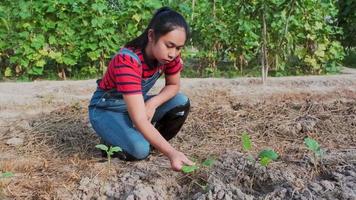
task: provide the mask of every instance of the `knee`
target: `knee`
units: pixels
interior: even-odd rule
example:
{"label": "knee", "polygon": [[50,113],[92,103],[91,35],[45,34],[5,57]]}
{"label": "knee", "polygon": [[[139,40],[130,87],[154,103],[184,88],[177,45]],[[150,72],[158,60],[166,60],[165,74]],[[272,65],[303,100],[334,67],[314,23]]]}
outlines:
{"label": "knee", "polygon": [[138,141],[131,144],[131,148],[126,152],[128,153],[135,158],[135,159],[140,160],[144,159],[148,157],[150,153],[150,150],[149,143],[145,142]]}
{"label": "knee", "polygon": [[182,93],[178,93],[174,98],[174,100],[177,106],[185,106],[190,107],[190,101],[188,97],[184,94]]}

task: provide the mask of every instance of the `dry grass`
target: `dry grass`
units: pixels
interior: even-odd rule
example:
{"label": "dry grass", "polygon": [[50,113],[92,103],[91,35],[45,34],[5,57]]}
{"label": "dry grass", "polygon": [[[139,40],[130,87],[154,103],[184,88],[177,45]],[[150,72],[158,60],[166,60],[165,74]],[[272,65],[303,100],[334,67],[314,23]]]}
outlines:
{"label": "dry grass", "polygon": [[[217,156],[227,149],[241,150],[241,134],[244,130],[250,134],[254,143],[254,153],[265,147],[270,147],[278,151],[284,160],[289,162],[303,158],[307,151],[303,146],[303,138],[308,135],[319,141],[323,147],[330,149],[338,149],[354,147],[356,143],[356,99],[353,93],[351,97],[346,94],[344,100],[321,101],[322,96],[315,96],[308,94],[299,94],[297,100],[288,95],[269,97],[269,99],[253,103],[242,101],[236,97],[230,96],[229,91],[205,90],[192,97],[193,103],[191,113],[180,134],[172,141],[173,145],[189,155],[201,160],[211,155]],[[42,115],[30,122],[30,129],[25,130],[15,123],[9,124],[6,133],[0,136],[0,148],[2,152],[6,152],[9,157],[0,160],[0,171],[10,171],[15,173],[15,178],[0,180],[0,188],[3,188],[3,195],[12,199],[56,199],[58,190],[70,194],[76,189],[78,183],[83,176],[108,178],[113,173],[119,173],[131,166],[124,162],[118,162],[111,172],[106,169],[106,163],[100,163],[100,153],[93,147],[100,142],[90,127],[87,115],[86,102],[80,102],[59,109],[48,114]],[[3,142],[15,135],[23,135],[25,144],[18,148],[11,148]],[[161,156],[156,152],[153,157]]]}

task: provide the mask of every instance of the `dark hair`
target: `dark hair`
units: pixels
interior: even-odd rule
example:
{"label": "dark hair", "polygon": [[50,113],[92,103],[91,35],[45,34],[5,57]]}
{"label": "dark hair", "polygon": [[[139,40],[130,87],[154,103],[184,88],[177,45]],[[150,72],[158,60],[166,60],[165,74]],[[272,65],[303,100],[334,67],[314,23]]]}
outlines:
{"label": "dark hair", "polygon": [[136,38],[125,44],[126,47],[143,48],[145,48],[148,42],[148,33],[149,29],[153,29],[156,41],[162,36],[172,31],[178,27],[184,28],[186,35],[186,40],[188,40],[190,31],[187,23],[183,16],[177,12],[167,7],[162,7],[156,11],[148,26],[142,34]]}

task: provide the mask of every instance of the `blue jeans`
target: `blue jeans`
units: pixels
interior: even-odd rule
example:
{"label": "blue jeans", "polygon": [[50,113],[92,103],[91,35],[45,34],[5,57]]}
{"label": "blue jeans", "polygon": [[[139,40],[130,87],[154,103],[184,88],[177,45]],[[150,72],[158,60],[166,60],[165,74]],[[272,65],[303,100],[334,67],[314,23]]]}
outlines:
{"label": "blue jeans", "polygon": [[[150,154],[150,144],[143,136],[133,125],[133,123],[129,116],[126,105],[121,95],[113,96],[109,95],[105,90],[97,89],[93,95],[89,107],[89,118],[93,128],[98,135],[106,142],[113,146],[118,146],[122,148],[124,152],[125,152],[137,159],[144,159]],[[181,93],[178,94],[157,108],[152,120],[152,123],[158,122],[163,118],[173,109],[181,107],[190,103],[188,97]],[[153,96],[144,95],[144,100],[146,101]],[[185,111],[180,111],[175,114],[181,115]],[[183,123],[188,113],[186,113]],[[181,125],[179,127],[180,130]]]}

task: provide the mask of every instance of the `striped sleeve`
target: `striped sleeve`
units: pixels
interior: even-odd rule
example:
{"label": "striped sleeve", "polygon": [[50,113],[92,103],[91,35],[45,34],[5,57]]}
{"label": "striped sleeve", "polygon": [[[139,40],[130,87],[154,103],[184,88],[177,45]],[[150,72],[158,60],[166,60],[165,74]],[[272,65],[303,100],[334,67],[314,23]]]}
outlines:
{"label": "striped sleeve", "polygon": [[165,71],[164,71],[166,75],[171,75],[175,74],[179,72],[183,69],[183,66],[180,55],[178,56],[174,59],[174,60],[167,64],[165,64]]}
{"label": "striped sleeve", "polygon": [[141,84],[142,76],[142,69],[138,62],[132,57],[130,55],[124,54],[117,54],[115,59],[114,70],[115,84],[118,92],[119,92],[123,94],[138,94],[142,93],[142,88]]}

